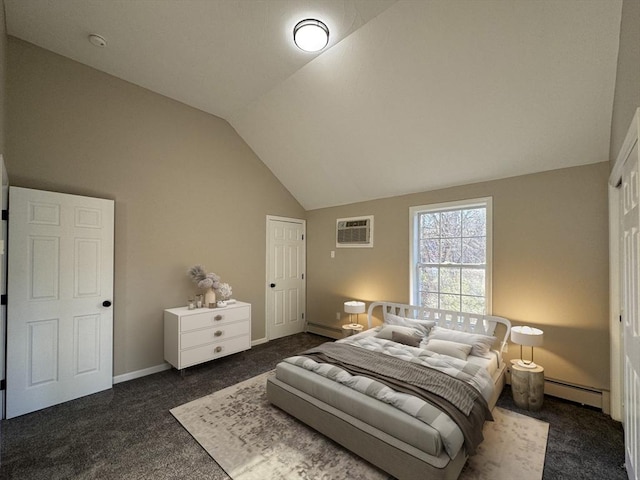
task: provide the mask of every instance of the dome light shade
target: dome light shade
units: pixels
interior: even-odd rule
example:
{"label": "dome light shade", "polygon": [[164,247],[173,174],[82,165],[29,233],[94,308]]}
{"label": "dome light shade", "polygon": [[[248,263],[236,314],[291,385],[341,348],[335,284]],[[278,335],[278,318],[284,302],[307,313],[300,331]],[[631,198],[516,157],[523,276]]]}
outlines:
{"label": "dome light shade", "polygon": [[294,43],[302,50],[308,52],[316,52],[321,50],[327,46],[329,38],[329,29],[323,22],[313,19],[305,19],[296,24],[293,31]]}

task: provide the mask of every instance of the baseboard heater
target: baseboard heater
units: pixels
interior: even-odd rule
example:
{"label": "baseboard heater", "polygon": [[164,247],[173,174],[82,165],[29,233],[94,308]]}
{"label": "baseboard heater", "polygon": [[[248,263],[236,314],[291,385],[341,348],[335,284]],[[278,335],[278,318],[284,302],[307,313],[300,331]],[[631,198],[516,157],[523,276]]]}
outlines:
{"label": "baseboard heater", "polygon": [[311,333],[331,338],[336,339],[342,338],[342,330],[339,328],[319,324],[309,323],[308,322],[306,332]]}
{"label": "baseboard heater", "polygon": [[609,391],[596,389],[596,388],[579,385],[551,378],[545,378],[545,394],[562,398],[586,405],[602,409],[604,413],[608,414],[610,409],[609,400]]}

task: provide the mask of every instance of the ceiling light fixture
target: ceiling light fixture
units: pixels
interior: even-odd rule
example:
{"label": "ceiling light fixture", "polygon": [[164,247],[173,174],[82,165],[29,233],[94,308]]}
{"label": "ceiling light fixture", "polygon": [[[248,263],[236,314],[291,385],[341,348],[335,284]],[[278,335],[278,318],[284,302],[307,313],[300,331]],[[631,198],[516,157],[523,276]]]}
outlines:
{"label": "ceiling light fixture", "polygon": [[88,37],[89,41],[95,46],[100,47],[105,47],[107,42],[106,42],[105,38],[97,34],[90,34]]}
{"label": "ceiling light fixture", "polygon": [[302,50],[308,52],[316,52],[321,50],[327,46],[329,38],[329,28],[322,22],[315,19],[305,19],[296,24],[293,31],[294,43]]}

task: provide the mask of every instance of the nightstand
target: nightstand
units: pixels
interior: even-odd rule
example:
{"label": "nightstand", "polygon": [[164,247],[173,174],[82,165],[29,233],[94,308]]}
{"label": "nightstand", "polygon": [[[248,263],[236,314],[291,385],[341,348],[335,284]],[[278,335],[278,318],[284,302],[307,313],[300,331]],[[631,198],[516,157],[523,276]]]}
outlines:
{"label": "nightstand", "polygon": [[511,360],[511,386],[514,402],[518,407],[533,411],[537,411],[542,408],[544,396],[544,368],[538,365],[534,368],[529,368],[523,367],[517,364],[517,360]]}
{"label": "nightstand", "polygon": [[342,326],[343,338],[353,335],[362,331],[363,331],[363,326],[361,325],[351,324],[347,324]]}

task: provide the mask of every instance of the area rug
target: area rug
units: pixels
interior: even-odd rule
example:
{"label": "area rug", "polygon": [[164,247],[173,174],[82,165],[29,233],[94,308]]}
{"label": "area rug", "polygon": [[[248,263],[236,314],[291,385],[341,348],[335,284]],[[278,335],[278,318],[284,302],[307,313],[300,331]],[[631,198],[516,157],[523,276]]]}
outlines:
{"label": "area rug", "polygon": [[[271,371],[170,410],[172,414],[233,480],[302,479],[314,479],[387,480],[393,478],[272,405],[266,399],[265,383]],[[542,478],[548,431],[547,423],[503,409],[494,408],[494,422],[487,422],[483,431],[485,439],[478,449],[478,453],[469,459],[459,479],[466,480],[538,480]]]}

